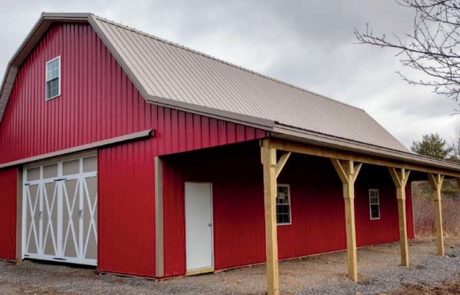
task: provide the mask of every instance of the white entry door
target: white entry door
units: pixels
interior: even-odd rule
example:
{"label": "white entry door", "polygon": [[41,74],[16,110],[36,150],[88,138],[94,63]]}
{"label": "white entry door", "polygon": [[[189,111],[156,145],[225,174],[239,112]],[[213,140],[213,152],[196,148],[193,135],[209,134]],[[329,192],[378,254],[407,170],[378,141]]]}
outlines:
{"label": "white entry door", "polygon": [[96,156],[83,157],[31,166],[24,169],[23,188],[22,233],[22,257],[44,260],[58,261],[90,265],[97,265],[97,160]]}
{"label": "white entry door", "polygon": [[185,182],[185,204],[186,226],[186,265],[188,274],[200,273],[213,271],[213,231],[212,202],[212,183]]}

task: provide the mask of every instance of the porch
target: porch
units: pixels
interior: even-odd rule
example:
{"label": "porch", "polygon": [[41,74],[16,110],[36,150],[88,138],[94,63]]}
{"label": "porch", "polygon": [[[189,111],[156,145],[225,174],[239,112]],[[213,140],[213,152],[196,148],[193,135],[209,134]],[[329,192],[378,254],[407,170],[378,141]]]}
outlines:
{"label": "porch", "polygon": [[[358,281],[357,247],[367,245],[400,241],[397,265],[410,267],[409,239],[413,237],[413,230],[409,180],[429,178],[435,190],[434,207],[440,225],[441,215],[440,189],[444,175],[457,176],[451,173],[416,165],[348,152],[342,152],[328,148],[302,144],[278,139],[267,139],[260,141],[156,158],[157,210],[156,261],[157,277],[166,277],[215,271],[267,262],[267,285],[269,294],[279,294],[279,281],[278,260],[347,249],[347,258],[342,271],[354,282]],[[191,255],[188,248],[187,233],[187,183],[208,183],[212,189],[211,200],[209,262],[204,268],[191,268],[187,259]],[[288,188],[282,194],[289,194],[287,202],[288,218],[284,220],[277,213],[277,197],[280,188],[279,184]],[[437,254],[444,257],[444,245],[441,227],[437,226]],[[378,191],[378,216],[374,216],[374,209],[370,203],[370,191]]]}

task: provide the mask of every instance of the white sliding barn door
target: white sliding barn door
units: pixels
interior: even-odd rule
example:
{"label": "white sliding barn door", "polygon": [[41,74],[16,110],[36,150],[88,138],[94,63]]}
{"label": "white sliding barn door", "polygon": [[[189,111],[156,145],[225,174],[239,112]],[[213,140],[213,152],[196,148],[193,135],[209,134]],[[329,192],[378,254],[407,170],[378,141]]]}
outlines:
{"label": "white sliding barn door", "polygon": [[97,159],[94,155],[70,160],[65,160],[24,169],[23,190],[23,227],[22,232],[23,258],[29,258],[92,265],[97,265]]}
{"label": "white sliding barn door", "polygon": [[211,183],[207,183],[185,182],[185,204],[186,226],[186,266],[188,274],[200,273],[213,271],[213,237],[212,196],[212,187]]}

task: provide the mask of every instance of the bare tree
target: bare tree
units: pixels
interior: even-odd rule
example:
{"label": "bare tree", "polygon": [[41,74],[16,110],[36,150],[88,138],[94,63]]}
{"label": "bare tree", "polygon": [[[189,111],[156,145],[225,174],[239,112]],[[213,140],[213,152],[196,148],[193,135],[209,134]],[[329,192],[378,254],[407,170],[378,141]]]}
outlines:
{"label": "bare tree", "polygon": [[446,95],[458,102],[460,93],[460,0],[395,0],[399,5],[415,10],[415,17],[413,23],[413,32],[405,34],[403,37],[395,35],[389,39],[385,34],[377,35],[368,26],[364,32],[355,29],[355,33],[358,43],[391,48],[398,50],[397,54],[404,65],[424,73],[427,77],[422,80],[414,80],[402,74],[398,73],[408,83],[432,87],[436,93]]}

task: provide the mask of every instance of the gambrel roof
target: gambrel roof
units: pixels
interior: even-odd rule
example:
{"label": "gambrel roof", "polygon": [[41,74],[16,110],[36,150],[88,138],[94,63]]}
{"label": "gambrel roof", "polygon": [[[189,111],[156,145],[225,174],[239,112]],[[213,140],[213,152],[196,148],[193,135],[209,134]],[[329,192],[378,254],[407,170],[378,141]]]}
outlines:
{"label": "gambrel roof", "polygon": [[190,49],[161,39],[88,13],[43,13],[41,17],[9,64],[0,91],[0,121],[1,121],[18,69],[50,26],[56,22],[85,22],[90,24],[146,100],[161,105],[237,122],[270,131],[280,136],[300,138],[306,142],[368,153],[372,153],[404,159],[408,158],[425,159],[411,153],[394,137],[363,110],[220,60]]}
{"label": "gambrel roof", "polygon": [[191,50],[114,23],[95,17],[94,19],[104,36],[130,70],[145,93],[145,98],[157,102],[207,112],[221,111],[223,115],[231,117],[238,115],[262,125],[296,128],[370,144],[406,151],[405,147],[368,115],[365,111],[259,74]]}

